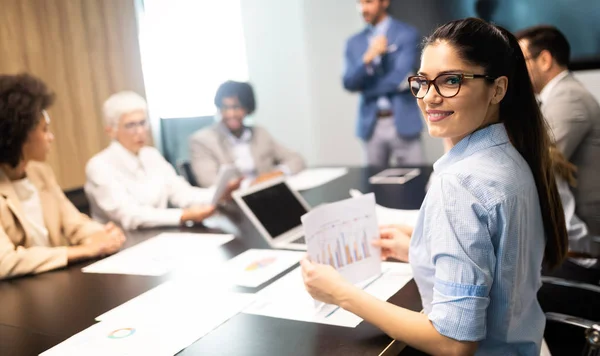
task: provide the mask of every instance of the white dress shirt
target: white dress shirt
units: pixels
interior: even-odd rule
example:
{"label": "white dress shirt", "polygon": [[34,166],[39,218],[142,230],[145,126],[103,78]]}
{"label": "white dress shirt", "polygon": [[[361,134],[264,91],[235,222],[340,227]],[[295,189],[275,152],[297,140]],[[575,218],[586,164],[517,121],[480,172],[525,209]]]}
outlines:
{"label": "white dress shirt", "polygon": [[90,203],[92,217],[101,222],[113,221],[119,224],[125,229],[135,229],[139,227],[170,226],[179,226],[183,208],[198,205],[210,204],[214,190],[193,187],[181,177],[177,175],[174,169],[155,148],[146,146],[136,156],[117,142],[112,142],[110,146],[92,158],[86,166],[86,178],[85,191]]}
{"label": "white dress shirt", "polygon": [[31,247],[36,246],[50,247],[49,234],[45,226],[40,197],[37,189],[27,178],[13,181],[11,183],[15,192],[18,197],[30,227],[29,231],[29,235],[32,239]]}
{"label": "white dress shirt", "polygon": [[[234,161],[235,166],[244,178],[240,186],[245,189],[251,185],[258,175],[256,170],[256,166],[254,160],[251,149],[251,143],[253,134],[252,129],[246,127],[240,137],[233,135],[229,129],[225,125],[221,123],[220,128],[225,134],[229,143]],[[283,164],[277,166],[277,169],[284,173],[286,175],[291,175],[291,171],[289,167]]]}
{"label": "white dress shirt", "polygon": [[567,182],[562,179],[557,179],[557,185],[565,216],[565,221],[567,229],[569,242],[569,250],[582,253],[586,253],[595,256],[600,255],[600,244],[594,242],[594,236],[590,235],[587,225],[575,214],[575,210],[576,206],[574,197]]}
{"label": "white dress shirt", "polygon": [[252,179],[256,178],[256,169],[250,146],[252,138],[252,130],[248,128],[245,128],[242,134],[238,137],[234,135],[221,123],[221,128],[226,135],[231,146],[231,150],[234,160],[234,165],[244,177]]}

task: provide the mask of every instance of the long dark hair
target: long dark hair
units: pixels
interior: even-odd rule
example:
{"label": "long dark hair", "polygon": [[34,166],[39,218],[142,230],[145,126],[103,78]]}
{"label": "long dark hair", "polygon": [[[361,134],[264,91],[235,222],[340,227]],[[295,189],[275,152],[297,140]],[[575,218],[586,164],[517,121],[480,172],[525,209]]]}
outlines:
{"label": "long dark hair", "polygon": [[549,149],[551,142],[546,124],[537,104],[523,54],[516,37],[505,29],[476,18],[469,18],[450,22],[440,27],[429,37],[425,39],[424,46],[442,41],[452,45],[462,59],[471,64],[483,67],[486,74],[493,77],[506,76],[508,80],[508,89],[499,107],[500,121],[504,124],[511,142],[529,165],[537,188],[546,238],[546,244],[544,254],[544,264],[551,269],[561,264],[567,253],[568,240],[563,210],[556,184],[553,165]]}
{"label": "long dark hair", "polygon": [[553,164],[554,170],[555,175],[560,178],[567,182],[571,187],[577,187],[577,181],[575,176],[577,171],[577,166],[567,160],[565,156],[557,148],[554,144],[550,146],[550,156]]}

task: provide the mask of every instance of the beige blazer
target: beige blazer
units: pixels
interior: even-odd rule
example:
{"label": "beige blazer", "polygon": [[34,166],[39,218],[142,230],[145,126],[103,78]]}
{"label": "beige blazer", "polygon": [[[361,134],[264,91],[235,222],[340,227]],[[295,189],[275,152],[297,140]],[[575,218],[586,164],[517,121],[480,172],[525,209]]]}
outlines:
{"label": "beige blazer", "polygon": [[[193,172],[199,185],[205,187],[212,186],[216,181],[220,166],[224,164],[233,164],[235,159],[232,152],[232,145],[227,136],[220,127],[220,123],[211,127],[201,130],[193,134],[190,139],[190,161]],[[292,174],[298,173],[305,168],[305,162],[301,155],[285,147],[279,143],[269,134],[267,130],[259,126],[253,126],[250,147],[257,175],[274,171],[278,165],[286,165]]]}
{"label": "beige blazer", "polygon": [[591,93],[576,79],[569,73],[566,77],[562,78],[549,93],[548,98],[540,107],[549,125],[558,147],[568,160],[577,166],[577,188],[573,190],[576,204],[576,214],[587,224],[591,234],[600,236],[600,166],[599,162],[600,158],[600,106]]}
{"label": "beige blazer", "polygon": [[0,279],[8,278],[28,274],[35,274],[67,266],[67,250],[66,246],[79,244],[85,237],[102,230],[103,226],[78,211],[66,197],[57,183],[50,167],[45,164],[36,162],[30,162],[26,170],[28,178],[38,190],[43,212],[45,226],[48,231],[51,247],[31,246],[32,240],[30,236],[31,227],[21,207],[21,203],[14,190],[10,181],[4,175],[0,175]]}

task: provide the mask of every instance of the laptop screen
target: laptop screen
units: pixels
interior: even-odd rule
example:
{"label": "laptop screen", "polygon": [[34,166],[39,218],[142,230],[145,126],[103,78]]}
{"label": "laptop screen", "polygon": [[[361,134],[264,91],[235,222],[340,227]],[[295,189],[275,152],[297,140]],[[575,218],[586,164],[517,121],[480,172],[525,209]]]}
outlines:
{"label": "laptop screen", "polygon": [[301,216],[307,213],[307,211],[300,201],[296,197],[284,182],[244,196],[242,198],[245,203],[253,213],[257,219],[264,227],[271,237],[275,238],[288,231],[301,225]]}

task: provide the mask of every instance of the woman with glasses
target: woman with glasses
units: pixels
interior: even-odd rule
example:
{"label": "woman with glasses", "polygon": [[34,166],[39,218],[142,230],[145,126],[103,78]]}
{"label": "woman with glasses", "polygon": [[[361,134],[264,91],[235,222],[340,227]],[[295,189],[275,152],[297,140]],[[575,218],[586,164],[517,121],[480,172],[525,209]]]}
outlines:
{"label": "woman with glasses", "polygon": [[408,259],[421,295],[424,313],[415,312],[378,300],[347,282],[331,267],[305,260],[301,262],[306,288],[313,297],[325,302],[338,305],[377,326],[391,336],[427,353],[438,355],[539,355],[546,320],[536,297],[541,281],[542,264],[553,268],[561,263],[567,251],[567,232],[549,151],[550,140],[536,101],[523,55],[516,38],[506,30],[479,19],[470,18],[451,22],[440,27],[426,40],[418,76],[410,77],[409,82],[432,136],[449,139],[452,148],[433,165],[436,175],[422,205],[419,217],[411,238],[401,231],[381,233],[381,238],[395,241],[395,251],[383,250],[383,254]]}
{"label": "woman with glasses", "polygon": [[45,164],[54,137],[50,129],[50,116],[46,111],[53,103],[54,95],[40,79],[27,74],[15,75],[0,75],[0,279],[29,274],[36,274],[63,267],[71,263],[113,253],[119,250],[125,240],[123,232],[112,223],[102,226],[79,212],[66,197],[57,183],[51,168]]}
{"label": "woman with glasses", "polygon": [[103,110],[106,131],[112,139],[111,145],[93,157],[86,166],[87,181],[85,185],[85,191],[90,203],[92,217],[100,222],[113,221],[127,229],[161,226],[175,226],[189,222],[200,222],[215,212],[215,207],[210,204],[214,190],[193,187],[177,174],[174,169],[155,148],[146,145],[149,133],[146,101],[135,92],[125,91],[114,94],[104,103]]}
{"label": "woman with glasses", "polygon": [[246,117],[255,111],[256,103],[253,89],[249,83],[231,81],[227,81],[218,88],[214,101],[217,108],[219,121],[216,125],[199,131],[190,138],[190,147],[191,165],[197,182],[202,186],[210,186],[214,184],[222,165],[233,165],[247,182],[256,182],[265,180],[285,174],[294,174],[304,169],[305,165],[303,158],[297,153],[290,150],[275,140],[264,127],[256,126],[248,126],[245,122]]}

